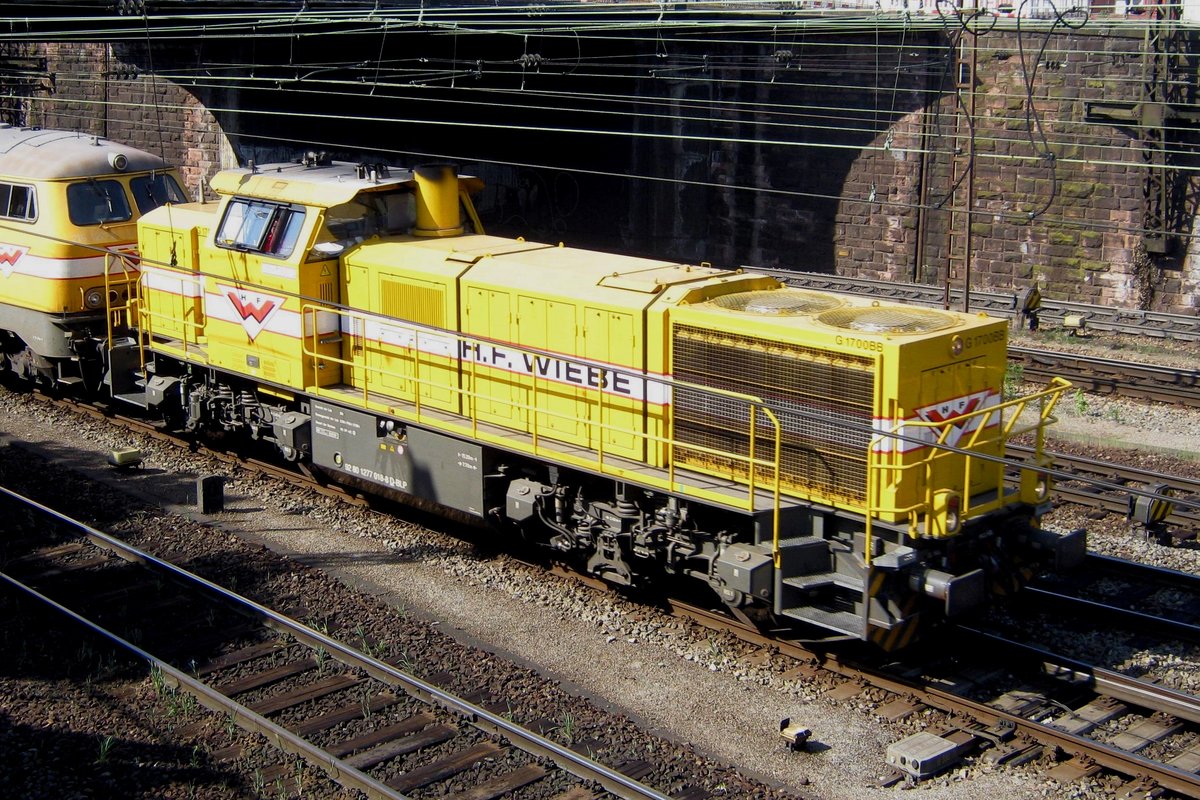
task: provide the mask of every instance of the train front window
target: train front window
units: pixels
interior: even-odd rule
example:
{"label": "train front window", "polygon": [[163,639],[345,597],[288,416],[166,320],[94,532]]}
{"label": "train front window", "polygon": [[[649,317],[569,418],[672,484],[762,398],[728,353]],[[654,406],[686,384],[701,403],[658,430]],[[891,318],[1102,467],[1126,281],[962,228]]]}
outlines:
{"label": "train front window", "polygon": [[130,178],[130,187],[140,214],[144,214],[166,203],[187,203],[187,197],[172,175],[166,174],[151,173]]}
{"label": "train front window", "polygon": [[33,187],[0,182],[0,217],[22,221],[31,221],[36,219],[37,214],[35,193]]}
{"label": "train front window", "polygon": [[216,236],[216,242],[218,246],[237,250],[267,254],[280,258],[286,258],[291,254],[298,239],[304,218],[303,209],[236,197],[229,202]]}
{"label": "train front window", "polygon": [[77,226],[83,226],[128,221],[133,217],[124,188],[117,180],[89,180],[89,181],[72,184],[67,187],[68,212],[71,222]]}

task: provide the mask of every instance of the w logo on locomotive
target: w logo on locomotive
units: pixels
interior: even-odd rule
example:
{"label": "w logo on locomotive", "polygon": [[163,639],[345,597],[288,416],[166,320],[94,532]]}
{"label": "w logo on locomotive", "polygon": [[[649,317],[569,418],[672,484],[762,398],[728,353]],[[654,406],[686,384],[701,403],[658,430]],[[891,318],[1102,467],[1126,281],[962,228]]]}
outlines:
{"label": "w logo on locomotive", "polygon": [[233,312],[233,320],[239,322],[246,331],[251,341],[267,326],[271,319],[283,305],[285,298],[277,296],[244,290],[222,285],[220,287],[221,295],[228,303]]}
{"label": "w logo on locomotive", "polygon": [[[999,405],[1000,395],[989,388],[981,391],[953,398],[916,409],[913,415],[901,420],[891,420],[876,419],[874,425],[877,434],[873,447],[874,452],[911,452],[939,442],[951,446],[958,446],[965,436],[977,430],[982,422],[988,429],[1000,423],[999,414],[981,414],[960,419],[964,415]],[[900,437],[888,435],[896,432]],[[927,424],[913,425],[914,422]]]}
{"label": "w logo on locomotive", "polygon": [[6,278],[10,276],[14,270],[17,264],[28,251],[29,247],[25,247],[8,244],[0,244],[0,273]]}
{"label": "w logo on locomotive", "polygon": [[140,261],[137,244],[110,246],[108,250],[118,257],[110,267],[110,272],[118,271],[122,263],[131,268],[139,267]]}
{"label": "w logo on locomotive", "polygon": [[[958,397],[915,410],[917,417],[921,420],[939,425],[954,419],[988,407],[996,406],[999,402],[999,396],[989,389]],[[979,415],[950,424],[950,429],[942,442],[952,446],[957,445],[963,436],[978,429],[981,421],[986,420],[988,428],[1000,422],[996,415]]]}

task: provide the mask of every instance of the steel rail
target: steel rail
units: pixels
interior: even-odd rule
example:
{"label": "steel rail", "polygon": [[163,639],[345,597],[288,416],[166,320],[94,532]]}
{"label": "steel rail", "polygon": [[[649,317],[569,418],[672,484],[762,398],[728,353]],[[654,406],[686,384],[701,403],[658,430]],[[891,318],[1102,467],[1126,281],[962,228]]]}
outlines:
{"label": "steel rail", "polygon": [[1136,627],[1140,630],[1152,630],[1190,642],[1200,642],[1200,625],[1154,615],[1121,606],[1116,606],[1033,585],[1024,587],[1014,600],[1021,603],[1045,603],[1047,608],[1061,609],[1081,616],[1090,615]]}
{"label": "steel rail", "polygon": [[[1054,675],[1067,671],[1088,678],[1097,693],[1144,708],[1163,711],[1178,718],[1200,723],[1200,698],[1051,653],[1045,650],[964,626],[957,626],[956,633],[976,638],[981,646],[1000,646],[1041,661],[1045,670]],[[1022,731],[1045,743],[1051,743],[1070,751],[1083,752],[1099,765],[1132,776],[1149,776],[1163,788],[1189,797],[1200,798],[1200,776],[1091,739],[1081,735],[1077,735],[957,696],[943,690],[928,688],[924,690],[936,695],[946,695],[947,699],[1012,722]]]}
{"label": "steel rail", "polygon": [[[1179,493],[1167,498],[1175,506],[1164,522],[1187,526],[1200,531],[1200,480],[1150,471],[1112,462],[1061,453],[1046,451],[1059,473],[1055,478],[1054,494],[1057,498],[1091,507],[1098,507],[1114,513],[1127,514],[1129,509],[1129,498],[1133,496],[1151,496],[1151,490],[1138,490],[1121,487],[1124,496],[1107,496],[1099,492],[1118,491],[1117,487],[1076,488],[1063,484],[1073,480],[1089,483],[1101,481],[1109,485],[1114,478],[1150,485],[1164,484],[1173,492]],[[1007,452],[1011,457],[1024,458],[1033,453],[1032,449],[1022,445],[1008,444]]]}
{"label": "steel rail", "polygon": [[[1200,479],[1155,472],[1115,462],[1046,450],[1044,454],[1067,470],[1103,476],[1110,479],[1114,476],[1146,484],[1166,484],[1173,490],[1200,495]],[[1026,458],[1034,453],[1033,448],[1023,445],[1010,443],[1006,446],[1009,454],[1021,458]]]}
{"label": "steel rail", "polygon": [[[1021,716],[960,695],[927,682],[856,664],[831,652],[815,652],[801,645],[763,633],[716,613],[673,601],[671,610],[707,627],[729,632],[745,642],[779,650],[783,654],[903,697],[918,697],[928,705],[948,713],[961,712],[989,727],[1003,720],[1011,723],[1018,732],[1041,744],[1061,748],[1065,751],[1084,753],[1100,766],[1128,777],[1149,776],[1164,788],[1188,797],[1200,798],[1200,776]],[[981,631],[956,625],[954,636],[959,645],[965,637],[978,637],[981,644],[1003,645],[1018,650],[1027,657],[1035,657],[1053,674],[1074,673],[1087,678],[1098,692],[1134,705],[1164,710],[1180,718],[1200,723],[1200,698],[1098,668],[1027,645],[1012,643]]]}
{"label": "steel rail", "polygon": [[[272,627],[314,647],[322,648],[336,659],[349,666],[361,669],[378,680],[402,688],[415,696],[463,716],[482,729],[498,734],[525,752],[550,759],[565,771],[585,781],[593,781],[621,800],[671,800],[667,796],[622,774],[422,680],[399,670],[384,662],[362,653],[314,629],[192,573],[1,486],[0,494],[33,508],[81,532],[88,540],[127,561],[149,565],[185,582],[203,587],[223,601],[246,609]],[[359,773],[364,791],[370,793],[375,780],[318,749],[314,751],[319,765],[327,763],[338,773]],[[297,746],[306,745],[303,754],[308,759],[310,744],[263,718],[269,738]],[[205,686],[208,691],[198,694],[199,700],[222,698],[220,711],[244,708]],[[139,649],[135,649],[139,656],[158,664],[159,660]],[[407,797],[383,787],[389,793],[379,796],[391,799]],[[70,615],[97,630],[101,630],[69,610]],[[257,723],[254,712],[244,709],[247,718]],[[171,667],[170,674],[188,676]],[[184,684],[191,689],[191,678]],[[6,575],[9,583],[17,583]]]}
{"label": "steel rail", "polygon": [[[397,792],[318,747],[164,661],[5,573],[0,570],[0,579],[68,617],[121,648],[148,662],[154,668],[160,670],[167,680],[189,692],[206,708],[233,718],[238,726],[247,731],[265,736],[277,749],[300,756],[310,763],[324,770],[331,779],[343,786],[361,791],[374,800],[408,800],[407,796]],[[4,489],[5,494],[13,494]]]}
{"label": "steel rail", "polygon": [[1165,580],[1178,584],[1186,584],[1189,589],[1200,592],[1200,575],[1168,568],[1130,561],[1116,557],[1095,553],[1089,553],[1086,563],[1098,569],[1117,574],[1133,572],[1140,572],[1156,580]]}
{"label": "steel rail", "polygon": [[1057,376],[1065,375],[1081,389],[1098,394],[1110,394],[1200,408],[1200,371],[1163,365],[1127,361],[1080,354],[1010,346],[1008,350],[1010,360],[1021,362],[1025,379],[1045,381]]}
{"label": "steel rail", "polygon": [[[1112,513],[1123,514],[1128,514],[1128,499],[1101,495],[1095,491],[1064,486],[1058,481],[1054,487],[1054,494],[1056,498],[1069,501],[1092,508],[1101,508]],[[1185,525],[1192,529],[1200,529],[1200,514],[1176,510],[1167,517],[1166,521],[1179,525]]]}
{"label": "steel rail", "polygon": [[[1144,629],[1155,630],[1195,642],[1200,640],[1200,624],[1183,619],[1158,616],[1137,610],[1129,606],[1111,605],[1107,600],[1095,601],[1067,593],[1079,586],[1087,587],[1089,574],[1099,578],[1115,579],[1148,593],[1160,588],[1182,590],[1200,595],[1200,575],[1126,560],[1089,552],[1082,566],[1065,577],[1037,577],[1013,599],[1020,603],[1026,597],[1040,597],[1087,614],[1102,615],[1108,620],[1118,616],[1126,622]],[[1142,597],[1144,593],[1136,593],[1135,599]],[[1187,616],[1187,612],[1181,612],[1180,616]],[[1120,594],[1124,599],[1129,594]]]}

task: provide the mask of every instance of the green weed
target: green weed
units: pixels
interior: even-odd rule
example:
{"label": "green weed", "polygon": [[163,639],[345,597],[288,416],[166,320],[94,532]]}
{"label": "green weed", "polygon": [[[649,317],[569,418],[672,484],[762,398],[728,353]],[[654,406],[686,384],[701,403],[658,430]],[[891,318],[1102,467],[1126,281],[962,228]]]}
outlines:
{"label": "green weed", "polygon": [[1024,379],[1024,368],[1022,364],[1011,362],[1006,366],[1003,382],[1003,392],[1005,400],[1016,396],[1018,388]]}
{"label": "green weed", "polygon": [[165,677],[160,666],[155,664],[151,666],[150,675],[152,685],[157,696],[161,698],[165,694],[167,689]]}
{"label": "green weed", "polygon": [[108,761],[111,752],[116,742],[115,736],[109,735],[103,738],[99,745],[97,758],[95,761],[96,764],[102,764]]}
{"label": "green weed", "polygon": [[1089,407],[1089,402],[1084,392],[1080,389],[1076,389],[1073,395],[1073,403],[1076,416],[1083,416],[1087,414]]}
{"label": "green weed", "polygon": [[576,730],[577,723],[573,715],[568,712],[563,712],[560,718],[558,729],[562,735],[568,742],[573,741]]}

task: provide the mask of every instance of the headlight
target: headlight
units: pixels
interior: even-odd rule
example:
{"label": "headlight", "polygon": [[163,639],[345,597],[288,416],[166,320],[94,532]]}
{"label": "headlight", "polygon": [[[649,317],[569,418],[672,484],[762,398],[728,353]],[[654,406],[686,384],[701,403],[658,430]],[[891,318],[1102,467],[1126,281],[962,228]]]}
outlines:
{"label": "headlight", "polygon": [[1055,485],[1053,479],[1047,472],[1036,469],[1022,469],[1020,476],[1020,493],[1022,501],[1030,505],[1039,506],[1048,501]]}
{"label": "headlight", "polygon": [[84,295],[84,306],[90,309],[97,309],[104,306],[104,292],[102,288],[98,287],[94,287],[87,290]]}
{"label": "headlight", "polygon": [[932,500],[932,504],[928,511],[926,536],[934,538],[948,537],[955,535],[960,531],[963,521],[963,498],[958,492],[943,489],[935,491]]}
{"label": "headlight", "polygon": [[954,494],[946,498],[945,517],[945,525],[947,533],[953,533],[957,532],[961,524],[961,496]]}

